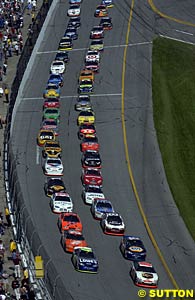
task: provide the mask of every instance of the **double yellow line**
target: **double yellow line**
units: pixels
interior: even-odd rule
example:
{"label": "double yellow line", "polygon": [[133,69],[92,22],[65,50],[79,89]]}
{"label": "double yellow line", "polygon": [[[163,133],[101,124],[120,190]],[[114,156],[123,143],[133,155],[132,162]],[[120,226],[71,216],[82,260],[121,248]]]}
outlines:
{"label": "double yellow line", "polygon": [[152,232],[149,225],[145,214],[142,206],[140,198],[138,194],[133,174],[130,161],[127,139],[125,120],[125,99],[124,101],[125,93],[125,79],[126,65],[127,53],[129,37],[130,35],[131,25],[133,14],[133,10],[135,2],[135,0],[132,0],[130,11],[130,14],[128,22],[128,27],[127,29],[125,45],[123,57],[122,78],[122,86],[121,107],[121,114],[122,122],[123,136],[125,149],[125,153],[128,169],[129,175],[133,190],[137,203],[139,210],[143,220],[145,226],[150,239],[161,261],[163,266],[167,273],[173,285],[176,289],[180,289],[172,274],[159,248]]}

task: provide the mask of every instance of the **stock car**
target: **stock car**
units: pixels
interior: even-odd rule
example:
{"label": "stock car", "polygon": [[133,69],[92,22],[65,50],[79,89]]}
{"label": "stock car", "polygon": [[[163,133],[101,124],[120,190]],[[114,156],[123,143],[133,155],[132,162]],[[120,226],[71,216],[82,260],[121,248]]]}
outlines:
{"label": "stock car", "polygon": [[84,79],[92,79],[90,80],[94,81],[94,72],[90,70],[84,69],[82,70],[81,70],[78,82],[79,82]]}
{"label": "stock car", "polygon": [[58,121],[53,119],[44,119],[41,125],[41,129],[42,129],[52,130],[54,133],[56,137],[57,135],[58,137],[59,133]]}
{"label": "stock car", "polygon": [[53,158],[47,157],[43,166],[44,174],[48,176],[62,176],[63,174],[63,168],[64,170],[62,162],[60,158]]}
{"label": "stock car", "polygon": [[75,247],[87,247],[87,243],[82,233],[82,232],[74,230],[70,230],[68,231],[64,231],[61,238],[61,243],[63,248],[66,252],[71,253],[73,252]]}
{"label": "stock car", "polygon": [[85,62],[88,62],[95,61],[99,63],[100,61],[100,53],[101,52],[97,51],[88,50],[85,57]]}
{"label": "stock car", "polygon": [[78,39],[78,35],[77,30],[75,27],[68,27],[65,32],[64,36],[66,36],[74,40],[77,40]]}
{"label": "stock car", "polygon": [[94,39],[96,40],[92,40],[90,46],[89,45],[89,50],[93,50],[102,51],[104,50],[104,43],[102,39]]}
{"label": "stock car", "polygon": [[90,79],[84,79],[79,82],[78,91],[79,94],[85,94],[92,93],[93,91],[93,81]]}
{"label": "stock car", "polygon": [[62,52],[60,51],[56,53],[55,60],[62,61],[65,63],[68,63],[69,61],[69,57],[68,52]]}
{"label": "stock car", "polygon": [[77,99],[77,101],[75,105],[75,110],[78,111],[88,111],[92,110],[92,105],[90,100],[90,96],[88,95],[79,95]]}
{"label": "stock car", "polygon": [[102,26],[95,26],[91,29],[90,34],[90,39],[100,39],[104,38],[104,30]]}
{"label": "stock car", "polygon": [[108,11],[106,5],[104,5],[100,4],[102,5],[98,5],[96,8],[94,15],[96,17],[103,17],[108,16]]}
{"label": "stock car", "polygon": [[81,151],[84,152],[89,150],[98,151],[99,151],[100,147],[98,140],[99,139],[95,136],[90,135],[86,135],[82,140],[80,146]]}
{"label": "stock car", "polygon": [[86,168],[88,169],[83,169],[82,172],[81,179],[83,186],[88,185],[94,185],[102,187],[103,179],[102,175],[100,170],[98,169]]}
{"label": "stock car", "polygon": [[59,214],[63,212],[72,212],[73,208],[73,203],[71,198],[69,194],[65,192],[57,192],[59,193],[54,193],[51,197],[50,201],[50,205],[53,212]]}
{"label": "stock car", "polygon": [[122,239],[120,245],[120,249],[124,257],[125,258],[129,260],[136,261],[145,261],[146,255],[146,250],[143,243],[139,237],[132,236],[128,236],[124,235]]}
{"label": "stock car", "polygon": [[61,157],[62,147],[61,149],[60,145],[58,141],[47,141],[44,145],[44,147],[42,151],[42,154],[44,158],[48,157],[52,158],[56,158]]}
{"label": "stock car", "polygon": [[81,12],[81,10],[80,5],[76,4],[73,4],[72,6],[71,4],[67,12],[67,16],[72,17],[79,16]]}
{"label": "stock car", "polygon": [[72,262],[74,266],[74,267],[77,271],[91,273],[97,273],[98,271],[98,267],[99,267],[97,258],[96,258],[92,249],[88,247],[75,247],[72,256]]}
{"label": "stock car", "polygon": [[144,261],[141,262],[135,261],[131,264],[130,275],[135,285],[146,288],[157,288],[158,286],[158,279],[159,281],[158,275],[153,266],[151,263]]}
{"label": "stock car", "polygon": [[83,202],[84,200],[85,204],[87,204],[91,205],[93,202],[95,198],[101,199],[105,199],[105,197],[100,187],[99,186],[91,185],[85,185],[87,186],[83,187],[82,196]]}
{"label": "stock car", "polygon": [[65,52],[69,50],[72,50],[73,46],[72,39],[68,37],[62,37],[59,43],[58,50],[59,51],[65,51]]}
{"label": "stock car", "polygon": [[59,98],[46,98],[43,104],[43,109],[48,108],[58,108],[60,107],[60,103]]}
{"label": "stock car", "polygon": [[47,86],[43,93],[43,97],[46,98],[59,98],[60,96],[60,88],[58,84],[50,83],[48,84],[47,85]]}
{"label": "stock car", "polygon": [[63,77],[59,74],[51,74],[48,80],[47,84],[54,84],[59,86],[60,87],[64,86],[63,85]]}
{"label": "stock car", "polygon": [[103,17],[105,18],[101,18],[99,25],[103,27],[104,30],[111,30],[113,28],[112,19],[109,17]]}
{"label": "stock car", "polygon": [[100,4],[107,6],[105,7],[112,8],[114,5],[113,0],[102,0],[102,3]]}
{"label": "stock car", "polygon": [[79,128],[78,134],[78,138],[81,139],[87,135],[90,134],[94,135],[96,134],[96,130],[94,124],[86,124],[88,123],[81,125]]}
{"label": "stock car", "polygon": [[59,75],[58,74],[62,75],[65,71],[66,67],[65,68],[65,63],[63,61],[59,60],[55,60],[51,63],[50,72],[51,74],[55,74]]}
{"label": "stock car", "polygon": [[44,129],[40,129],[38,135],[37,140],[37,144],[40,146],[44,146],[44,144],[48,141],[55,141],[55,135],[53,130]]}
{"label": "stock car", "polygon": [[81,159],[82,167],[82,168],[87,169],[85,168],[90,168],[101,169],[102,166],[101,165],[102,163],[99,152],[97,151],[92,150],[88,150],[84,152]]}
{"label": "stock car", "polygon": [[43,119],[52,119],[59,120],[60,116],[60,112],[59,108],[45,108],[43,111]]}
{"label": "stock car", "polygon": [[71,229],[81,232],[83,227],[81,221],[80,216],[79,218],[78,214],[71,212],[60,213],[58,220],[58,225],[60,232],[65,231],[67,231]]}
{"label": "stock car", "polygon": [[94,124],[95,122],[95,115],[93,111],[81,111],[78,116],[77,121],[78,126],[79,126],[86,123],[90,124]]}
{"label": "stock car", "polygon": [[79,28],[81,25],[80,17],[78,16],[76,17],[72,17],[70,18],[68,23],[68,27],[72,27]]}
{"label": "stock car", "polygon": [[85,62],[85,69],[90,70],[91,70],[96,73],[100,72],[99,71],[99,62],[97,61],[89,61]]}
{"label": "stock car", "polygon": [[100,223],[104,233],[110,235],[115,235],[119,236],[120,235],[124,235],[125,227],[124,221],[123,220],[121,216],[117,213],[109,213],[105,214]]}
{"label": "stock car", "polygon": [[113,205],[112,204],[109,200],[105,199],[101,199],[95,198],[92,203],[91,208],[91,212],[94,218],[98,220],[101,220],[103,218],[105,214],[109,213],[113,213],[114,211]]}
{"label": "stock car", "polygon": [[62,178],[58,177],[60,178],[52,177],[54,178],[47,177],[47,180],[44,186],[44,189],[46,196],[51,197],[54,193],[59,192],[65,192],[66,190],[65,184],[64,183],[62,179]]}

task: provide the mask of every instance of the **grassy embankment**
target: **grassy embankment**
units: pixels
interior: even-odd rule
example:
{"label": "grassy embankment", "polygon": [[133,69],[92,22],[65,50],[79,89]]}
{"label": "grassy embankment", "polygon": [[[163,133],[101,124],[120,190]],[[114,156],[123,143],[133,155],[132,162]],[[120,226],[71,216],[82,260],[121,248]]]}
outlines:
{"label": "grassy embankment", "polygon": [[183,218],[195,241],[195,46],[163,38],[158,38],[154,40],[153,49],[153,72],[152,76],[153,84],[153,96],[154,118],[155,125],[157,132],[158,140],[169,185],[176,203]]}

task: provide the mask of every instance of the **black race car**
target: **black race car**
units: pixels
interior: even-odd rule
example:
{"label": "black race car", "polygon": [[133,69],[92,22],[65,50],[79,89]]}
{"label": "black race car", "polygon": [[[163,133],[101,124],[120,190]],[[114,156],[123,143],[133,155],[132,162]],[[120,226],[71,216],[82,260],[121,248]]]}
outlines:
{"label": "black race car", "polygon": [[69,19],[68,26],[69,27],[73,27],[77,28],[81,26],[81,24],[80,17],[72,17]]}
{"label": "black race car", "polygon": [[109,17],[104,17],[102,18],[101,19],[99,25],[103,27],[104,30],[111,30],[113,28],[112,19]]}
{"label": "black race car", "polygon": [[101,167],[101,162],[102,164],[101,158],[99,152],[91,150],[88,150],[84,152],[81,159],[82,167],[86,169],[87,168],[93,168],[100,169]]}
{"label": "black race car", "polygon": [[44,187],[45,193],[48,197],[51,197],[54,193],[61,192],[65,192],[66,190],[63,180],[60,178],[47,178],[47,182],[46,182]]}
{"label": "black race car", "polygon": [[68,52],[57,52],[56,57],[55,55],[55,60],[59,60],[64,62],[67,63],[69,62],[69,57]]}

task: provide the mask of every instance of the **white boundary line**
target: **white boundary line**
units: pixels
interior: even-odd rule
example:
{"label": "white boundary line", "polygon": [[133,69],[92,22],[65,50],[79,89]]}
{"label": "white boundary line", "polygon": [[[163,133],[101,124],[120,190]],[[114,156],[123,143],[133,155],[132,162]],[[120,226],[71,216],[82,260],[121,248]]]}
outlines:
{"label": "white boundary line", "polygon": [[[129,47],[131,47],[145,45],[151,44],[153,42],[138,42],[140,43],[136,43],[128,44]],[[53,50],[49,51],[37,51],[36,53],[37,55],[46,54],[56,53],[59,51],[57,50]],[[123,48],[127,45],[123,44],[122,44],[120,45],[104,46],[104,49],[121,48]],[[67,52],[83,51],[85,51],[89,49],[90,48],[80,48],[74,49],[74,48],[71,50]]]}
{"label": "white boundary line", "polygon": [[195,34],[188,32],[184,31],[175,29],[176,32],[182,33],[188,35],[193,36]]}
{"label": "white boundary line", "polygon": [[161,34],[158,36],[162,37],[176,41],[188,44],[195,45],[195,43],[190,42],[183,40],[179,39],[164,35]]}
{"label": "white boundary line", "polygon": [[39,165],[40,163],[40,150],[38,144],[36,147],[36,164]]}
{"label": "white boundary line", "polygon": [[[114,93],[112,94],[93,94],[89,96],[91,97],[117,97],[123,95],[120,93]],[[26,98],[22,98],[21,101],[32,100],[47,100],[42,97],[28,97]],[[73,95],[61,96],[60,99],[72,98],[76,98],[80,95],[79,94],[77,95]]]}

